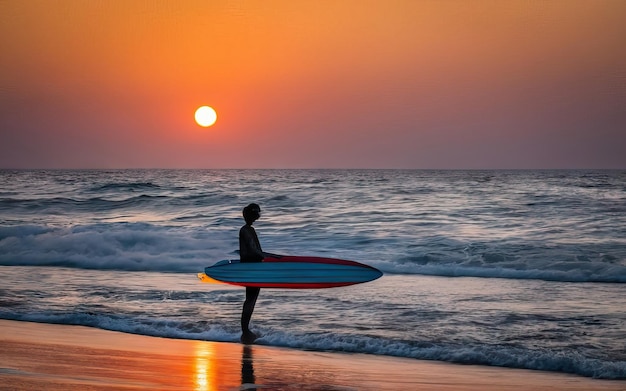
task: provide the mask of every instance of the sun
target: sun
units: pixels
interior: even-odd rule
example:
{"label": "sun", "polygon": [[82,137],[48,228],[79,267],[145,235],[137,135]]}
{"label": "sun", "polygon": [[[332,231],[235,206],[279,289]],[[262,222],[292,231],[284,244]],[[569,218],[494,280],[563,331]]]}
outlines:
{"label": "sun", "polygon": [[200,106],[195,112],[195,119],[198,125],[204,127],[208,127],[212,125],[216,122],[217,118],[217,114],[215,110],[211,107],[207,106]]}

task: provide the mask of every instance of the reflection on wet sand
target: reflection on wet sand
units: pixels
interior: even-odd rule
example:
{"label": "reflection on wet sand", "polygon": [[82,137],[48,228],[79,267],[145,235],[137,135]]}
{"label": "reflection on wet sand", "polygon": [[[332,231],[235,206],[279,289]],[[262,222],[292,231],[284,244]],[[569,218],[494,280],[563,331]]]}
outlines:
{"label": "reflection on wet sand", "polygon": [[249,345],[243,345],[241,352],[234,344],[217,344],[208,342],[198,341],[194,345],[193,362],[189,378],[192,382],[194,391],[215,391],[224,389],[224,386],[234,387],[240,384],[242,389],[249,390],[256,390],[256,378],[254,373],[253,358],[253,347]]}
{"label": "reflection on wet sand", "polygon": [[214,345],[202,343],[198,343],[195,348],[194,361],[195,366],[194,377],[194,391],[213,391],[217,390],[218,379],[216,377],[216,369],[215,365],[216,361],[214,349]]}
{"label": "reflection on wet sand", "polygon": [[243,348],[242,358],[241,365],[241,377],[242,389],[251,390],[256,390],[255,381],[252,347],[249,345],[244,345]]}
{"label": "reflection on wet sand", "polygon": [[[216,391],[222,388],[225,383],[232,384],[236,384],[233,378],[236,373],[236,362],[239,358],[232,355],[233,350],[231,349],[220,351],[219,347],[229,345],[223,345],[200,342],[196,342],[194,352],[194,363],[192,373],[192,382],[194,386],[194,391]],[[241,389],[250,390],[256,390],[256,380],[254,372],[253,355],[253,347],[249,345],[243,345],[241,359]]]}

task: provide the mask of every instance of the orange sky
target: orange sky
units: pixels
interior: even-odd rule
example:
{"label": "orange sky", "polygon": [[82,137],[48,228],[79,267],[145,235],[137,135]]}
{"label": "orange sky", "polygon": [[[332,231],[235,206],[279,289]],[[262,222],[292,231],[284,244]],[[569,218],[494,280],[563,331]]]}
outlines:
{"label": "orange sky", "polygon": [[[504,1],[108,1],[6,1],[0,2],[0,46],[2,54],[0,73],[0,167],[11,168],[413,168],[626,168],[626,1]],[[196,107],[207,104],[218,110],[218,122],[207,130],[196,125],[192,117]]]}

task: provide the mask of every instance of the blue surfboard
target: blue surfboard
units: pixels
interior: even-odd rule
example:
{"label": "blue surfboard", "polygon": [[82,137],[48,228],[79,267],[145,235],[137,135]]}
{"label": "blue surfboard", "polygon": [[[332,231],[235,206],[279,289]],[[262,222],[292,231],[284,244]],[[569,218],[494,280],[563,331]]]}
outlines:
{"label": "blue surfboard", "polygon": [[279,258],[267,257],[261,262],[255,262],[243,263],[238,260],[226,260],[218,262],[214,265],[205,268],[205,274],[215,280],[234,285],[250,287],[269,288],[312,289],[339,287],[368,282],[376,279],[384,275],[381,271],[368,265],[353,261],[329,258],[302,256],[284,256]]}

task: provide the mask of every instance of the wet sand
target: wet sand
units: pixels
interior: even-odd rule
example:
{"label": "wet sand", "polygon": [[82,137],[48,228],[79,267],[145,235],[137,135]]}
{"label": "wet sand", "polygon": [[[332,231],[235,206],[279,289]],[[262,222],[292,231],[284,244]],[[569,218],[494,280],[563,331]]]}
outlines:
{"label": "wet sand", "polygon": [[558,373],[463,365],[408,359],[355,354],[311,352],[265,346],[158,338],[107,331],[79,326],[56,325],[0,320],[0,390],[141,390],[190,390],[203,391],[226,390],[445,390],[626,390],[626,382],[598,380]]}

